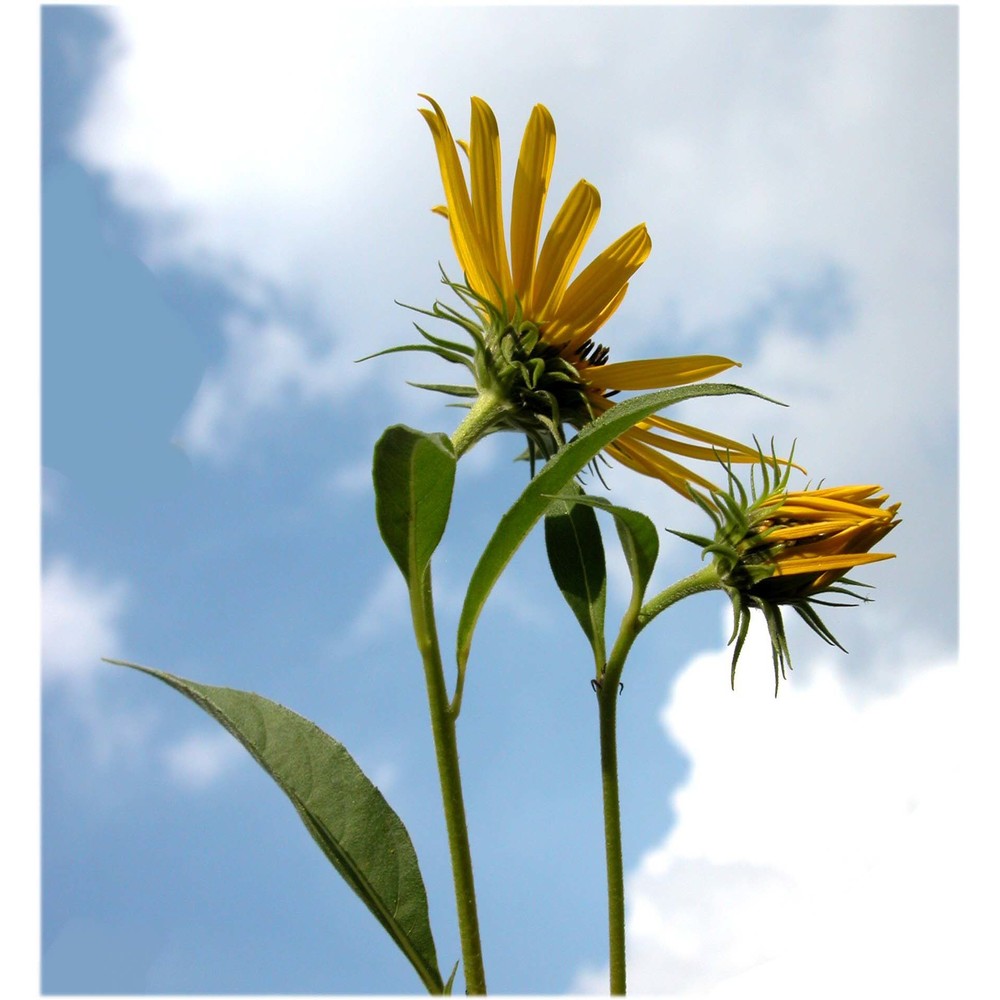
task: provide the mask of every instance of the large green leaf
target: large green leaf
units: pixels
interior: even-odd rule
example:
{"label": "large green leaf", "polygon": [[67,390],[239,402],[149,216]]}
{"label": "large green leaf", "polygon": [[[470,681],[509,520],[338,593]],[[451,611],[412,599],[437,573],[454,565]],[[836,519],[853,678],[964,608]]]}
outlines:
{"label": "large green leaf", "polygon": [[158,670],[122,661],[107,661],[152,675],[189,698],[234,735],[287,795],[323,853],[379,921],[411,963],[429,992],[442,995],[444,988],[430,926],[426,894],[413,845],[400,819],[342,745],[313,723],[281,705],[251,692],[196,683]]}
{"label": "large green leaf", "polygon": [[545,515],[545,535],[547,552],[555,580],[593,649],[598,669],[603,670],[605,659],[604,623],[606,600],[606,570],[602,537],[596,516],[590,507],[572,501],[581,491],[574,481],[567,485],[563,497],[553,499]]}
{"label": "large green leaf", "polygon": [[449,439],[444,434],[427,434],[399,424],[387,429],[376,444],[374,452],[373,475],[376,498],[376,518],[384,542],[409,583],[414,584],[420,580],[443,534],[448,518],[455,475],[456,459]]}
{"label": "large green leaf", "polygon": [[705,384],[679,387],[644,394],[617,404],[587,426],[571,441],[561,448],[531,481],[514,504],[503,516],[474,569],[460,617],[457,636],[457,657],[460,670],[464,670],[470,652],[473,633],[484,605],[497,580],[524,539],[544,513],[553,497],[559,495],[567,483],[589,463],[601,450],[634,424],[669,405],[699,396],[743,394],[766,398],[752,390],[729,384]]}

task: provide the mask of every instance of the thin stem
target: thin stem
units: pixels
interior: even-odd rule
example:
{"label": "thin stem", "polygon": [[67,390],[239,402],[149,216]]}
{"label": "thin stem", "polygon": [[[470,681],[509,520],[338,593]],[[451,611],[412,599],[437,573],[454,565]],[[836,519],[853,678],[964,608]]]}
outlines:
{"label": "thin stem", "polygon": [[617,760],[616,721],[618,688],[617,683],[601,685],[598,694],[601,765],[607,878],[610,984],[611,995],[624,995],[626,990],[625,919],[625,905],[620,805]]}
{"label": "thin stem", "polygon": [[670,586],[658,594],[644,605],[639,612],[636,624],[637,632],[644,628],[655,617],[680,600],[694,594],[722,588],[719,578],[713,563]]}
{"label": "thin stem", "polygon": [[640,608],[637,594],[623,618],[618,636],[598,685],[599,727],[608,897],[609,967],[610,991],[612,995],[624,995],[626,991],[625,903],[616,727],[619,686],[627,657],[638,634],[654,617],[678,601],[693,594],[718,588],[720,584],[713,566],[709,566],[667,588]]}
{"label": "thin stem", "polygon": [[422,585],[411,586],[410,595],[414,631],[423,662],[445,818],[448,836],[467,994],[481,995],[486,993],[486,983],[483,963],[471,856],[462,790],[456,734],[456,714],[450,710],[434,615],[430,568],[427,568]]}

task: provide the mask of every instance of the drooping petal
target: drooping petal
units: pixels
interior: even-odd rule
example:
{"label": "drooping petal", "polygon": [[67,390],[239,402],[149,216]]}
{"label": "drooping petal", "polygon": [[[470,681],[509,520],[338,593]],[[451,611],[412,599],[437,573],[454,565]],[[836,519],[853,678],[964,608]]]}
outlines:
{"label": "drooping petal", "polygon": [[514,181],[510,234],[512,275],[515,293],[525,302],[530,296],[542,223],[542,217],[554,161],[556,142],[555,126],[551,114],[543,105],[539,104],[534,107],[524,133]]}
{"label": "drooping petal", "polygon": [[[715,460],[728,460],[739,463],[758,462],[760,457],[759,452],[732,439],[683,423],[654,415],[641,422],[638,426],[642,431],[650,427],[701,442],[712,447]],[[653,434],[654,439],[662,440],[661,436]],[[792,468],[800,468],[793,463]]]}
{"label": "drooping petal", "polygon": [[526,314],[542,325],[556,310],[587,241],[596,224],[600,209],[600,197],[595,187],[581,179],[568,195],[551,226],[542,247],[529,297],[525,305]]}
{"label": "drooping petal", "polygon": [[606,450],[610,455],[629,467],[651,477],[660,479],[677,492],[689,500],[688,484],[696,484],[710,491],[715,491],[715,486],[711,482],[655,450],[644,445],[630,430],[626,432],[612,443]]}
{"label": "drooping petal", "polygon": [[478,97],[472,97],[471,138],[469,152],[473,213],[488,272],[499,287],[493,291],[493,295],[500,294],[505,303],[511,303],[513,290],[507,254],[503,220],[500,141],[496,119],[490,107]]}
{"label": "drooping petal", "polygon": [[[649,431],[649,424],[654,418],[649,418],[635,425],[627,432],[633,445],[642,447],[644,451],[655,454],[665,452],[699,460],[717,463],[726,458],[733,462],[755,462],[759,460],[759,454],[737,442],[724,437],[681,424],[676,424],[675,434],[696,441],[706,441],[711,447],[700,446]],[[591,394],[590,403],[595,414],[600,414],[617,405],[602,395]],[[708,481],[696,476],[692,481],[704,486]],[[714,490],[714,485],[708,484],[707,488]]]}

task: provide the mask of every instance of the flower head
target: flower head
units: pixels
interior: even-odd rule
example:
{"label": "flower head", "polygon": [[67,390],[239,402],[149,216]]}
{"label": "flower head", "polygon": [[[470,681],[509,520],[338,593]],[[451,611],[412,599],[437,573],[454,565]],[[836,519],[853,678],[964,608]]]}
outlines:
{"label": "flower head", "polygon": [[[484,101],[473,97],[470,141],[455,141],[441,107],[427,96],[431,108],[420,109],[433,135],[447,204],[434,209],[448,220],[453,246],[465,277],[464,285],[444,280],[472,311],[473,319],[438,302],[431,314],[459,323],[475,341],[475,349],[421,333],[432,346],[419,345],[471,369],[477,386],[428,386],[478,400],[472,407],[488,414],[461,443],[460,452],[486,433],[516,429],[527,434],[530,454],[548,458],[563,441],[564,424],[578,430],[614,405],[610,397],[619,391],[660,389],[700,382],[738,364],[726,358],[712,355],[609,363],[609,350],[593,339],[624,299],[629,280],[650,254],[651,242],[644,223],[633,227],[572,277],[600,213],[600,194],[584,179],[572,189],[542,240],[542,219],[555,154],[555,127],[549,111],[540,104],[534,107],[524,133],[514,181],[508,247],[503,215],[499,132],[494,114]],[[680,463],[681,459],[714,460],[718,453],[728,453],[733,461],[756,461],[756,453],[738,442],[654,415],[623,434],[606,449],[610,455],[638,471],[658,478],[686,496],[690,482],[712,490],[713,484]],[[468,160],[468,182],[462,156]]]}
{"label": "flower head", "polygon": [[720,583],[733,602],[735,647],[732,665],[733,677],[749,625],[751,608],[762,610],[770,632],[776,685],[791,663],[781,612],[782,606],[791,606],[827,643],[843,648],[817,614],[815,605],[841,606],[845,604],[820,599],[826,595],[842,595],[857,601],[869,600],[849,588],[867,586],[847,578],[845,573],[858,566],[895,557],[870,550],[898,524],[899,503],[888,504],[889,496],[876,485],[856,485],[788,491],[787,485],[791,469],[774,458],[760,455],[762,489],[758,496],[752,473],[750,496],[729,468],[730,492],[705,497],[692,490],[695,499],[714,521],[716,529],[713,539],[690,535],[681,536],[703,546],[703,553],[712,555]]}

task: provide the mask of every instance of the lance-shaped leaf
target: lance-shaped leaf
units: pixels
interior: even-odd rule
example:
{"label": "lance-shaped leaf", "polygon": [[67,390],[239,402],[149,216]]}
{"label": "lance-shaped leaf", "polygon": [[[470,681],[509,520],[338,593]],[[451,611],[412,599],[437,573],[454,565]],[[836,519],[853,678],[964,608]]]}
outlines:
{"label": "lance-shaped leaf", "polygon": [[576,506],[585,505],[606,511],[614,516],[617,530],[633,583],[632,605],[637,611],[641,604],[658,556],[659,538],[655,525],[645,514],[612,504],[604,498],[589,496],[581,493],[575,498]]}
{"label": "lance-shaped leaf", "polygon": [[443,434],[427,434],[399,424],[387,429],[376,444],[374,452],[373,475],[376,498],[376,519],[384,542],[409,583],[414,586],[421,578],[443,534],[448,518],[455,475],[456,459],[449,439]]}
{"label": "lance-shaped leaf", "polygon": [[400,819],[342,745],[313,723],[281,705],[251,692],[201,684],[133,663],[111,660],[107,661],[152,675],[187,697],[215,719],[238,740],[287,795],[325,856],[371,911],[412,964],[429,992],[441,995],[444,991],[430,925],[426,894],[413,845]]}
{"label": "lance-shaped leaf", "polygon": [[676,403],[701,396],[743,394],[766,398],[753,390],[730,384],[705,384],[683,386],[644,394],[618,403],[581,430],[577,437],[563,446],[531,481],[514,504],[503,516],[474,569],[460,617],[457,638],[457,658],[460,671],[464,670],[470,652],[473,633],[484,604],[497,580],[524,539],[544,513],[553,496],[558,496],[569,481],[576,475],[605,447],[630,427],[654,413]]}
{"label": "lance-shaped leaf", "polygon": [[593,650],[599,670],[603,668],[605,660],[604,623],[606,599],[606,569],[602,537],[596,516],[591,508],[572,501],[582,492],[577,484],[572,480],[561,497],[553,499],[545,515],[545,539],[550,565],[559,588],[581,626]]}

